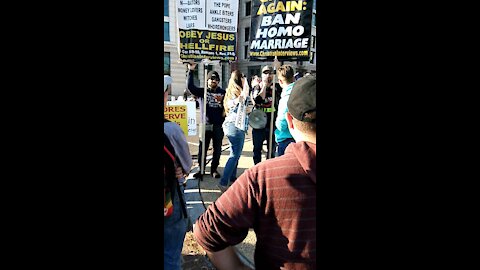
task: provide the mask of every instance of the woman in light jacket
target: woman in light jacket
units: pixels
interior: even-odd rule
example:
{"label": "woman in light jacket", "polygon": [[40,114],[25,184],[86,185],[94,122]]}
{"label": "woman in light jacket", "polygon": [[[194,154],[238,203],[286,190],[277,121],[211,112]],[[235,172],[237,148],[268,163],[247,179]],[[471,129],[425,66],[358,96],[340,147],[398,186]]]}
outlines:
{"label": "woman in light jacket", "polygon": [[[247,103],[251,100],[249,97],[249,88],[244,75],[240,71],[236,70],[232,72],[226,92],[224,100],[224,106],[226,117],[222,127],[225,135],[226,135],[229,141],[230,149],[230,155],[224,169],[223,175],[220,180],[218,187],[223,193],[228,187],[229,182],[233,183],[236,179],[238,162],[242,152],[245,138],[246,130],[248,124],[245,123],[246,126],[244,130],[237,128],[235,122],[238,112],[238,103],[244,103],[248,98]],[[246,108],[246,114],[250,113],[251,109],[254,105],[250,104]]]}

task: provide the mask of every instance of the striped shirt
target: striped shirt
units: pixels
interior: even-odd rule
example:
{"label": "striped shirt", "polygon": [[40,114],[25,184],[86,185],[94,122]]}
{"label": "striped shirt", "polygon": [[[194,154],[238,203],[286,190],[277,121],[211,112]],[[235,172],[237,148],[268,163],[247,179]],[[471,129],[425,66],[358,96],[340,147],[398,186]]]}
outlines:
{"label": "striped shirt", "polygon": [[312,143],[299,142],[290,144],[283,156],[265,161],[244,172],[224,194],[215,202],[206,211],[197,221],[194,232],[197,241],[206,251],[215,252],[242,242],[247,235],[249,228],[253,228],[256,234],[257,240],[255,252],[255,261],[256,269],[315,269],[316,263],[316,145]]}

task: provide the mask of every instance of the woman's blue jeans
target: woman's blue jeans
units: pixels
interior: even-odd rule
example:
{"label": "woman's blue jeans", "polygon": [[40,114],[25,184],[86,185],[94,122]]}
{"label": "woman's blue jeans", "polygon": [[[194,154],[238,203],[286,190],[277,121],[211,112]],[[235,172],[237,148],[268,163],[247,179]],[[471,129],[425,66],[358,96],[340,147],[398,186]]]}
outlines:
{"label": "woman's blue jeans", "polygon": [[234,182],[236,179],[238,162],[242,153],[245,139],[245,132],[240,130],[235,127],[234,123],[224,123],[223,128],[224,132],[227,137],[229,141],[230,149],[230,155],[224,169],[223,175],[220,180],[220,185],[227,186],[229,182]]}
{"label": "woman's blue jeans", "polygon": [[[183,216],[182,207],[180,203],[179,196],[183,196],[183,194],[179,194],[176,192],[177,190],[175,186],[175,193],[173,201],[174,210],[171,216],[167,218],[164,218],[164,269],[173,270],[181,270],[181,253],[188,225],[187,218]],[[180,186],[182,193],[183,193],[183,186]]]}

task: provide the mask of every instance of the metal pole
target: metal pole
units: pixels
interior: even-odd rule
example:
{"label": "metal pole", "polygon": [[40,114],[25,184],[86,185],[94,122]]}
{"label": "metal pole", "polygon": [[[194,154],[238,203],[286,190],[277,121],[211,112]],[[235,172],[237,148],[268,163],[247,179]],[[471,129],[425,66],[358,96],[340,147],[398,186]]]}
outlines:
{"label": "metal pole", "polygon": [[204,88],[203,109],[203,117],[202,140],[202,146],[201,167],[201,178],[199,179],[203,179],[203,175],[205,171],[206,161],[205,156],[206,158],[206,150],[205,152],[206,144],[205,136],[206,130],[206,118],[207,90],[207,68],[208,62],[205,62],[204,69]]}
{"label": "metal pole", "polygon": [[[276,82],[277,76],[276,71],[276,67],[277,66],[273,65],[274,73],[273,85],[272,98],[272,102],[271,109],[272,109],[271,113],[271,117],[269,137],[269,149],[267,157],[268,160],[272,155],[273,135],[273,129],[275,120],[274,116],[275,106],[276,86]],[[277,60],[277,56],[275,56],[275,60]]]}

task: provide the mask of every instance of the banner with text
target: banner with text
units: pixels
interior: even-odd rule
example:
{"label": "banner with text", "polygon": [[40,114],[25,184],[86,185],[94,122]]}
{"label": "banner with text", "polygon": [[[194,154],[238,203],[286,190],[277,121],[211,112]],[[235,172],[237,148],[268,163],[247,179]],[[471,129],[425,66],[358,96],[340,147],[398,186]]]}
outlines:
{"label": "banner with text", "polygon": [[187,106],[185,105],[166,105],[164,109],[164,115],[165,119],[170,120],[168,121],[174,122],[180,125],[181,128],[185,135],[186,136],[188,136],[188,132],[187,113]]}
{"label": "banner with text", "polygon": [[311,30],[311,26],[313,10],[313,0],[285,1],[287,0],[252,0],[250,46],[250,61],[272,61],[276,55],[280,61],[309,61],[310,57]]}
{"label": "banner with text", "polygon": [[[176,101],[168,101],[167,103],[167,107],[174,105],[186,105],[187,115],[186,114],[187,119],[188,135],[187,133],[184,135],[189,136],[195,136],[197,133],[196,109],[196,106],[195,101],[182,101],[178,100]],[[174,122],[173,118],[175,117],[169,115],[169,120]],[[168,112],[172,109],[167,109],[163,112]],[[182,126],[183,131],[184,130],[185,133],[185,131]]]}
{"label": "banner with text", "polygon": [[238,20],[238,0],[234,1],[228,0],[176,0],[176,9],[179,43],[179,51],[180,59],[185,60],[194,59],[205,59],[227,61],[234,61],[236,56],[236,36]]}

